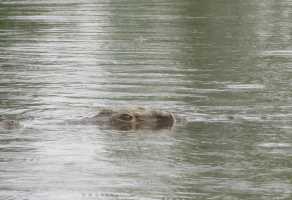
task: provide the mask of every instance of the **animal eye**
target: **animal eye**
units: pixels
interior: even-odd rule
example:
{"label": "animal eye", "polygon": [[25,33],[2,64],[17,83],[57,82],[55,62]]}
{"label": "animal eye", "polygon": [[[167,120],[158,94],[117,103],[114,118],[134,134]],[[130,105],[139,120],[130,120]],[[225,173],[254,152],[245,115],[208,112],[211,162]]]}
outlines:
{"label": "animal eye", "polygon": [[127,121],[131,121],[133,118],[134,117],[128,114],[121,114],[119,117],[119,119]]}

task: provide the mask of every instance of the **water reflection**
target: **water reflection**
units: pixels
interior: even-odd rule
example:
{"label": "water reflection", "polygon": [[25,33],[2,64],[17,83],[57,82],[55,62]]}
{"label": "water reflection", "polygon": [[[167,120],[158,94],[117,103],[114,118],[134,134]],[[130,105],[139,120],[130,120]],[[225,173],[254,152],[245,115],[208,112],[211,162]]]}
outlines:
{"label": "water reflection", "polygon": [[[173,0],[151,1],[68,1],[64,2],[28,0],[24,1],[4,0],[0,4],[0,115],[18,119],[23,126],[19,129],[0,129],[0,199],[123,199],[263,199],[288,199],[292,192],[290,176],[291,130],[291,96],[290,87],[291,43],[290,0],[273,1],[181,1]],[[96,114],[98,106],[133,105],[144,105],[171,111],[186,119],[187,123],[178,123],[176,129],[156,132],[149,130],[118,131],[85,124],[67,124],[67,120],[78,119]]]}

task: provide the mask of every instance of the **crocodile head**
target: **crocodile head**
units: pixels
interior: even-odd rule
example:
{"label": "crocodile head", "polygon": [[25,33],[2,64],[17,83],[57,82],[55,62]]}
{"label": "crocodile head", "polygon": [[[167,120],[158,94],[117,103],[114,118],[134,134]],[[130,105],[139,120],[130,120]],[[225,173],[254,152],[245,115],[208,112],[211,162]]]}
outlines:
{"label": "crocodile head", "polygon": [[140,107],[129,107],[131,108],[108,109],[102,109],[95,117],[94,115],[94,120],[97,124],[107,122],[113,127],[121,130],[142,129],[152,129],[154,130],[170,128],[174,125],[175,121],[175,117],[172,113],[165,111],[158,110],[152,109],[148,109]]}

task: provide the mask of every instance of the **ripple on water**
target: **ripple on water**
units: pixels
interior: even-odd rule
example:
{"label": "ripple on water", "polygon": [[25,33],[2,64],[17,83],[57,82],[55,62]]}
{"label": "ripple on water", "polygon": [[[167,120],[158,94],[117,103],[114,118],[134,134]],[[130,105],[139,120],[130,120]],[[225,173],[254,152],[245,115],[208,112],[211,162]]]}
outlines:
{"label": "ripple on water", "polygon": [[285,58],[290,57],[292,56],[292,50],[270,50],[268,51],[263,51],[262,54],[264,56],[271,56],[282,57],[287,57]]}
{"label": "ripple on water", "polygon": [[257,145],[258,147],[269,148],[290,148],[292,145],[289,143],[274,143],[270,142],[268,143],[261,143]]}
{"label": "ripple on water", "polygon": [[267,154],[274,155],[278,155],[279,157],[279,159],[287,159],[287,155],[289,158],[292,154],[292,145],[289,143],[283,143],[279,142],[279,143],[268,142],[266,143],[261,143],[256,146],[259,148],[260,148],[259,151],[260,152],[267,155]]}
{"label": "ripple on water", "polygon": [[227,86],[226,84],[226,89],[235,90],[255,90],[264,89],[265,87],[264,85],[260,84],[228,84]]}

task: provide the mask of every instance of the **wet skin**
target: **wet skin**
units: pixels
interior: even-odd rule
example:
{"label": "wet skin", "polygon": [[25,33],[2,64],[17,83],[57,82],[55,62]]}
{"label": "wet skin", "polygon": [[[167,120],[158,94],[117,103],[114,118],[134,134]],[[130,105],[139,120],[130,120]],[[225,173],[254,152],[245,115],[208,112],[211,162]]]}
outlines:
{"label": "wet skin", "polygon": [[143,107],[135,107],[131,108],[127,108],[107,109],[102,109],[98,114],[93,117],[84,119],[88,122],[91,122],[99,125],[100,124],[112,126],[113,128],[121,130],[144,129],[151,129],[155,130],[164,129],[170,129],[175,123],[175,118],[173,114],[169,112],[160,110],[141,108]]}
{"label": "wet skin", "polygon": [[0,128],[5,129],[12,129],[17,128],[19,127],[19,123],[17,121],[13,120],[6,119],[0,118]]}

